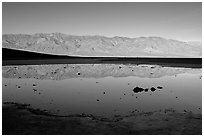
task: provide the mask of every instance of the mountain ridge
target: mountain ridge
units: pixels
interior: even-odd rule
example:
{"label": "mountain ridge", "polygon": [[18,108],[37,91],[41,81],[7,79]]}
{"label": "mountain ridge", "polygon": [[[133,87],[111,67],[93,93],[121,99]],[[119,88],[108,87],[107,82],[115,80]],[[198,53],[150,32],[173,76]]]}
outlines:
{"label": "mountain ridge", "polygon": [[94,57],[96,56],[100,57],[104,56],[111,57],[188,57],[192,58],[196,57],[202,57],[202,43],[196,42],[184,42],[176,40],[161,38],[163,37],[141,37],[133,38],[114,36],[116,37],[109,37],[96,35],[92,36],[81,36],[69,35],[61,33],[37,33],[32,35],[28,34],[2,34],[2,47],[5,48],[17,49],[36,52],[52,54],[57,55],[61,55]]}

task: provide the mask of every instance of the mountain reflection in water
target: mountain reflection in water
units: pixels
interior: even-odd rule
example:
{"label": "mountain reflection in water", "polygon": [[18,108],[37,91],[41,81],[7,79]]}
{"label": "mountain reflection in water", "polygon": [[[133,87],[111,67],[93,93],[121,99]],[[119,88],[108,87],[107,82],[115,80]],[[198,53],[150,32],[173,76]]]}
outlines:
{"label": "mountain reflection in water", "polygon": [[[61,64],[57,65],[33,65],[11,66],[2,66],[3,86],[3,102],[13,102],[29,104],[34,108],[45,109],[52,113],[59,115],[81,114],[81,113],[98,115],[102,116],[123,115],[127,115],[134,111],[143,112],[171,108],[182,112],[185,111],[191,111],[197,113],[201,113],[202,91],[201,69],[184,68],[164,67],[157,65],[133,65],[111,64]],[[134,92],[137,90],[141,92]]]}

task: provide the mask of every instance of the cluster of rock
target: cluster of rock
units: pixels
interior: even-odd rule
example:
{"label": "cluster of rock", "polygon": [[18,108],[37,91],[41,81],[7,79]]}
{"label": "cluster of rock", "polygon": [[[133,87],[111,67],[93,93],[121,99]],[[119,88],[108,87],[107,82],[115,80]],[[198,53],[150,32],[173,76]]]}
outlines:
{"label": "cluster of rock", "polygon": [[139,87],[138,86],[134,88],[133,91],[135,93],[146,92],[150,91],[149,90],[153,92],[157,90],[158,89],[161,90],[159,89],[163,89],[163,87],[159,86],[157,86],[157,89],[155,87],[147,88],[145,88]]}

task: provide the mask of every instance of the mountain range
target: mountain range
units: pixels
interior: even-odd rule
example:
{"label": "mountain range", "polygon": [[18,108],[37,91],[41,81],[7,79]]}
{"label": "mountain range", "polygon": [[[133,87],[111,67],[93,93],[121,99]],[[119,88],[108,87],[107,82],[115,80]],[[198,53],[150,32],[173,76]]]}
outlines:
{"label": "mountain range", "polygon": [[176,40],[171,39],[167,39],[159,37],[136,37],[138,38],[119,37],[117,36],[112,38],[103,36],[78,36],[70,35],[59,33],[38,33],[30,35],[26,34],[6,34],[2,35],[2,47],[12,49],[18,49],[26,51],[30,51],[40,53],[52,54],[57,55],[82,56],[91,57],[107,57],[111,56],[112,57],[166,57],[187,58],[202,58],[202,42],[184,42]]}

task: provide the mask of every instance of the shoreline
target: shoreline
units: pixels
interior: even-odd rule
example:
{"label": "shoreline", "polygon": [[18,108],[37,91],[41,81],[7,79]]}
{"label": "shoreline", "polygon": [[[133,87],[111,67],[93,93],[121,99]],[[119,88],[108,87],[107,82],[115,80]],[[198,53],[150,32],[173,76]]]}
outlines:
{"label": "shoreline", "polygon": [[202,114],[195,114],[191,112],[180,113],[175,111],[171,109],[162,110],[151,112],[135,112],[129,115],[125,116],[116,116],[112,118],[105,118],[97,116],[85,114],[72,115],[66,116],[60,116],[54,115],[49,113],[45,110],[34,109],[27,104],[21,104],[9,102],[3,103],[2,116],[2,125],[3,135],[31,134],[35,135],[46,134],[55,135],[55,134],[78,135],[114,135],[118,134],[125,135],[152,135],[156,134],[158,135],[181,134],[185,135],[190,134],[202,134]]}

